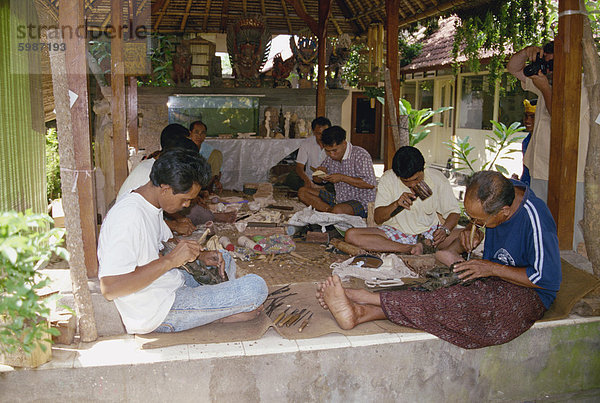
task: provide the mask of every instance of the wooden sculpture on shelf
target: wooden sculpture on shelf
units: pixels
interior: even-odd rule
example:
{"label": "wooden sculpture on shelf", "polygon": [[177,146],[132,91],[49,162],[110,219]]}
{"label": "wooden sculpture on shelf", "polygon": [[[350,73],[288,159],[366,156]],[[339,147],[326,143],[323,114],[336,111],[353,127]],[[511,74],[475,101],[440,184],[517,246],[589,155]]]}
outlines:
{"label": "wooden sculpture on shelf", "polygon": [[289,75],[292,71],[295,65],[295,57],[293,56],[284,61],[280,52],[274,56],[273,63],[272,73],[273,81],[273,88],[287,88],[291,87],[291,83],[287,79]]}
{"label": "wooden sculpture on shelf", "polygon": [[271,40],[271,34],[265,22],[260,16],[250,17],[242,16],[236,23],[228,26],[227,33],[227,47],[235,79],[235,83],[236,87],[260,87],[260,72],[266,61],[270,50]]}
{"label": "wooden sculpture on shelf", "polygon": [[294,36],[290,36],[290,46],[297,62],[297,72],[299,76],[299,88],[312,88],[312,83],[314,75],[314,66],[316,62],[318,51],[317,39],[315,37],[307,36],[302,36],[298,37],[297,44]]}
{"label": "wooden sculpture on shelf", "polygon": [[176,52],[173,57],[173,65],[172,78],[175,84],[180,85],[189,85],[191,76],[191,66],[192,58],[189,47],[189,44],[183,43],[176,47]]}
{"label": "wooden sculpture on shelf", "polygon": [[349,34],[342,34],[335,44],[329,43],[327,50],[327,58],[328,62],[327,71],[327,87],[331,89],[338,89],[343,88],[343,85],[341,75],[344,66],[350,57],[351,49],[351,40]]}

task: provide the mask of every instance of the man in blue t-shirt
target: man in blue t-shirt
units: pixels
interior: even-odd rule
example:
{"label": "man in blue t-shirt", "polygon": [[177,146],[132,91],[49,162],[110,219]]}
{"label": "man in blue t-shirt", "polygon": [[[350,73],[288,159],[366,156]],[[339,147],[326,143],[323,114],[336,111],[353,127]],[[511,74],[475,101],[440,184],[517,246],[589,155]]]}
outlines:
{"label": "man in blue t-shirt", "polygon": [[483,260],[475,259],[455,264],[455,272],[460,272],[459,277],[464,280],[486,277],[497,277],[514,284],[535,289],[546,310],[550,307],[559,289],[562,278],[560,257],[555,223],[546,204],[535,195],[531,189],[521,182],[507,179],[500,173],[492,171],[483,171],[475,174],[472,178],[465,197],[465,209],[471,219],[471,223],[462,233],[454,245],[453,252],[441,251],[435,256],[447,265],[463,260],[459,253],[472,251],[483,239],[483,231],[472,228],[485,228],[485,236]]}

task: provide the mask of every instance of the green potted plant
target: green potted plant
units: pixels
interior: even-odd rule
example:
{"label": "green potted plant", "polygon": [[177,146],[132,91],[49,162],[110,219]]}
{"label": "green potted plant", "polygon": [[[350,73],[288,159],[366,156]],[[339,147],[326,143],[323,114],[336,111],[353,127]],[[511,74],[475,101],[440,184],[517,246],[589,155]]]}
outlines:
{"label": "green potted plant", "polygon": [[50,350],[51,336],[59,334],[57,330],[50,328],[48,319],[50,312],[48,301],[38,296],[38,291],[47,285],[50,280],[38,270],[50,259],[53,253],[63,258],[67,259],[67,251],[61,246],[64,235],[64,229],[58,228],[51,229],[52,219],[46,214],[35,214],[29,211],[25,213],[7,212],[0,213],[0,363],[15,366],[36,366],[50,359]]}
{"label": "green potted plant", "polygon": [[[399,114],[408,116],[409,145],[414,146],[426,138],[431,131],[429,127],[442,126],[442,123],[438,122],[433,122],[425,123],[435,115],[453,109],[453,107],[442,107],[436,110],[432,110],[431,108],[413,109],[409,101],[405,99],[399,99]],[[385,104],[385,98],[378,96],[377,99],[383,104]]]}

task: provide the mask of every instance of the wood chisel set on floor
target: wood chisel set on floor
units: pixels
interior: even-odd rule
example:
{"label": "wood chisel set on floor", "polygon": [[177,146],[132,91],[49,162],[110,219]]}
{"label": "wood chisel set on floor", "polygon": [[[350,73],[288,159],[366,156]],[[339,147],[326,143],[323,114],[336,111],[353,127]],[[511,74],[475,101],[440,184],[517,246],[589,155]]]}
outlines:
{"label": "wood chisel set on floor", "polygon": [[[294,326],[299,323],[298,332],[302,332],[307,325],[312,316],[312,312],[306,309],[296,309],[288,314],[288,311],[292,308],[289,304],[282,312],[280,312],[273,322],[274,326],[282,327],[284,326],[289,327]],[[283,300],[292,295],[296,295],[296,293],[289,293],[290,289],[290,285],[289,284],[270,293],[267,298],[267,301],[270,300],[269,304],[265,307],[265,312],[270,318],[274,311],[283,305]]]}

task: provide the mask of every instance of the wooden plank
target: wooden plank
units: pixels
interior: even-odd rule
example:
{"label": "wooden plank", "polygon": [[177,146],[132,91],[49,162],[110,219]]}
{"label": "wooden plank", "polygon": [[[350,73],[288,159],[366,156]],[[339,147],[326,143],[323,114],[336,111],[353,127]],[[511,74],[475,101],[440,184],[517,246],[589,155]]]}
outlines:
{"label": "wooden plank", "polygon": [[[552,104],[551,137],[549,169],[548,195],[547,200],[548,206],[556,222],[560,250],[572,250],[573,237],[578,154],[581,88],[581,81],[583,20],[584,15],[567,13],[559,17],[559,28],[558,35],[555,39]],[[568,10],[579,10],[579,0],[560,0],[559,5],[559,15]]]}
{"label": "wooden plank", "polygon": [[127,94],[127,128],[129,140],[129,145],[135,148],[137,152],[139,147],[138,124],[138,111],[137,82],[137,78],[132,76],[128,80],[129,82]]}
{"label": "wooden plank", "polygon": [[[111,40],[111,87],[112,91],[111,110],[111,115],[113,127],[113,158],[114,180],[114,189],[119,189],[127,177],[128,173],[127,161],[128,155],[126,123],[125,80],[124,72],[123,49],[123,39],[121,35],[115,35]],[[122,0],[111,0],[112,26],[122,26]]]}
{"label": "wooden plank", "polygon": [[325,83],[326,48],[327,40],[327,25],[331,9],[332,0],[324,0],[319,2],[318,43],[318,68],[317,85],[316,108],[316,117],[322,116],[326,116],[326,106]]}
{"label": "wooden plank", "polygon": [[[398,114],[399,90],[398,71],[398,65],[399,61],[398,54],[398,28],[399,20],[398,15],[399,6],[398,4],[399,0],[386,0],[386,50],[386,65],[389,70],[391,87],[392,87],[393,97],[391,97],[396,113],[396,117]],[[391,169],[393,157],[396,151],[394,147],[392,125],[397,123],[391,121],[389,114],[386,114],[385,120],[386,124],[384,152],[384,159],[385,169]]]}

